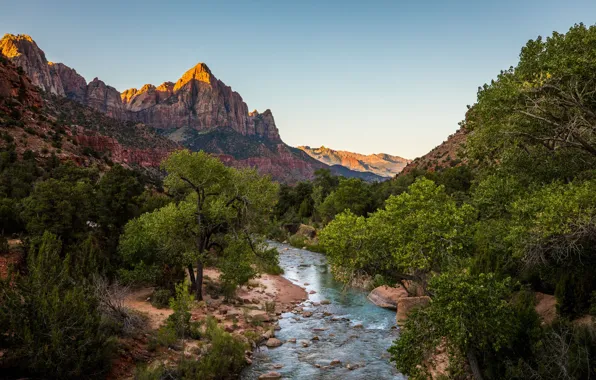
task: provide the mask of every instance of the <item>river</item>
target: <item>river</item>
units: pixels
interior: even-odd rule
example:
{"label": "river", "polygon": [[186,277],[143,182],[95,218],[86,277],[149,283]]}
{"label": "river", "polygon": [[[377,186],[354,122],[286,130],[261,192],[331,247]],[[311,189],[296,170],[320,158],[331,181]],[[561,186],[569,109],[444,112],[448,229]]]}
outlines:
{"label": "river", "polygon": [[[361,290],[346,287],[333,279],[324,255],[296,248],[283,244],[271,242],[271,246],[276,247],[280,253],[279,257],[280,265],[285,271],[284,276],[295,284],[305,287],[308,292],[315,290],[315,294],[309,294],[309,299],[300,306],[314,314],[310,317],[304,317],[300,314],[284,313],[279,322],[281,330],[276,332],[276,337],[285,343],[279,347],[269,349],[263,346],[254,355],[252,365],[246,368],[242,375],[242,379],[257,379],[261,374],[273,371],[281,373],[284,379],[405,379],[389,361],[387,350],[398,335],[398,331],[395,327],[395,311],[379,308],[366,299],[367,293]],[[330,366],[331,360],[341,360],[341,365]],[[324,300],[329,300],[331,304],[323,305],[317,304]],[[296,343],[285,342],[291,338],[296,338]],[[302,345],[303,341],[308,343],[307,348]],[[313,340],[316,335],[319,339]]]}

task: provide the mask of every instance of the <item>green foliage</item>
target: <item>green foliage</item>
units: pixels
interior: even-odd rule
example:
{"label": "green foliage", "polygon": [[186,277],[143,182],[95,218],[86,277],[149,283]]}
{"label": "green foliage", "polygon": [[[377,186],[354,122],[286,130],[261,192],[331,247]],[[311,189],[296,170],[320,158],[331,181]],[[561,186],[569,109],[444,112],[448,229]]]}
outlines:
{"label": "green foliage", "polygon": [[329,221],[336,215],[347,209],[357,215],[365,215],[369,212],[373,211],[373,206],[371,201],[372,195],[368,184],[360,179],[351,178],[349,179],[341,179],[337,188],[327,196],[317,210],[318,215],[325,221]]}
{"label": "green foliage", "polygon": [[28,276],[22,277],[17,275],[12,284],[7,279],[0,284],[0,302],[3,306],[0,310],[0,344],[8,349],[9,355],[4,361],[10,365],[20,367],[24,372],[56,378],[100,377],[106,372],[113,346],[111,339],[102,325],[101,317],[98,311],[98,302],[92,291],[85,286],[76,284],[71,275],[72,268],[69,257],[60,258],[61,242],[53,234],[45,233],[37,252],[31,252],[28,259]]}
{"label": "green foliage", "polygon": [[202,357],[199,361],[193,361],[183,360],[178,365],[177,371],[181,378],[213,380],[218,379],[235,379],[244,367],[246,363],[244,356],[244,352],[247,348],[246,344],[223,330],[217,325],[217,321],[212,318],[208,318],[206,328],[206,336],[211,344],[211,348],[206,355]]}
{"label": "green foliage", "polygon": [[470,232],[468,226],[474,216],[474,211],[469,205],[457,206],[455,201],[445,193],[444,186],[436,186],[432,181],[421,178],[409,187],[409,191],[398,196],[392,196],[387,200],[385,209],[376,211],[367,218],[347,212],[339,215],[320,234],[320,242],[328,254],[332,265],[354,271],[362,270],[370,274],[383,274],[414,279],[425,286],[427,275],[432,272],[440,271],[458,262],[468,254],[467,248],[471,240]]}
{"label": "green foliage", "polygon": [[49,231],[58,236],[67,244],[74,242],[90,229],[86,222],[90,220],[93,197],[93,190],[91,184],[87,181],[78,181],[74,183],[64,180],[58,180],[53,178],[37,184],[29,197],[22,201],[23,210],[21,215],[26,224],[27,232],[39,236],[45,231]]}
{"label": "green foliage", "polygon": [[169,306],[169,302],[171,297],[173,296],[172,292],[168,289],[158,289],[153,292],[151,296],[151,303],[154,307],[161,308],[165,308]]}
{"label": "green foliage", "polygon": [[232,239],[226,246],[224,253],[220,260],[220,264],[218,265],[222,272],[220,276],[221,283],[226,299],[232,298],[235,294],[237,287],[245,284],[257,274],[252,264],[255,260],[254,253],[246,240],[242,240]]}
{"label": "green foliage", "polygon": [[511,279],[499,280],[492,274],[482,274],[475,276],[461,271],[445,273],[431,280],[430,288],[434,296],[430,305],[426,308],[420,310],[407,319],[400,338],[389,350],[398,369],[404,373],[421,379],[424,369],[416,367],[441,341],[445,345],[451,358],[449,371],[454,375],[463,373],[466,357],[482,352],[484,355],[497,353],[503,348],[511,345],[516,332],[515,316],[512,308],[507,301],[511,293]]}
{"label": "green foliage", "polygon": [[[243,283],[251,262],[256,260],[253,239],[254,234],[263,233],[267,225],[266,220],[274,205],[277,188],[267,177],[261,177],[253,170],[239,170],[226,167],[216,158],[202,152],[177,151],[173,153],[161,165],[169,173],[164,182],[167,191],[178,200],[132,221],[126,225],[120,240],[119,252],[124,260],[131,268],[141,264],[154,267],[171,269],[176,274],[183,268],[188,269],[197,298],[201,299],[202,285],[194,283],[201,279],[203,266],[217,252],[233,256],[239,261],[227,260],[217,260],[224,272],[235,273],[226,277],[226,284],[231,286]],[[198,275],[195,282],[193,263],[197,263]]]}
{"label": "green foliage", "polygon": [[548,380],[569,379],[587,379],[594,376],[593,364],[596,360],[596,329],[592,326],[574,325],[566,321],[560,321],[551,326],[547,326],[532,347],[532,356],[528,358],[515,358],[509,364],[507,371],[507,377],[513,379],[525,379],[532,378]]}
{"label": "green foliage", "polygon": [[175,297],[171,298],[169,302],[169,306],[174,312],[168,317],[166,327],[176,332],[176,337],[183,338],[190,335],[191,331],[191,324],[190,320],[191,316],[191,309],[193,302],[193,296],[188,292],[189,286],[189,282],[186,280],[176,285],[175,293],[176,292]]}
{"label": "green foliage", "polygon": [[464,126],[475,131],[468,139],[468,151],[471,157],[492,165],[496,165],[526,181],[536,181],[546,183],[558,178],[569,178],[580,172],[594,167],[596,135],[590,126],[594,121],[595,94],[590,90],[595,80],[592,61],[594,53],[593,44],[596,39],[596,27],[586,27],[581,24],[573,27],[565,34],[554,33],[546,39],[530,40],[522,50],[517,67],[501,72],[497,79],[479,89],[477,102],[468,113]]}

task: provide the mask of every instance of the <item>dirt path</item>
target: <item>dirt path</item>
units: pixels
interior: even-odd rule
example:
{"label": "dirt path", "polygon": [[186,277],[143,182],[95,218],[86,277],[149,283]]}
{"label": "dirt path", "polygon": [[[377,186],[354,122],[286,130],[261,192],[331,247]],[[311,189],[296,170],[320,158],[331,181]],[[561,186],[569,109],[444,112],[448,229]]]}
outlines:
{"label": "dirt path", "polygon": [[136,289],[127,296],[124,301],[125,306],[129,308],[144,313],[149,319],[149,325],[152,330],[158,329],[161,325],[173,312],[171,309],[159,309],[153,306],[148,300],[155,289],[151,287],[143,287],[145,288]]}

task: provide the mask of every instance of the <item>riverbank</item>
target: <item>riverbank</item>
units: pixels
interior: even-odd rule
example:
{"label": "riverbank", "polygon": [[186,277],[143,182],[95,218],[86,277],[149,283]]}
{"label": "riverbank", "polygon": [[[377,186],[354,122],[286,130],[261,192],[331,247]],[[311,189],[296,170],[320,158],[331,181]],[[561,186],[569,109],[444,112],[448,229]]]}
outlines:
{"label": "riverbank", "polygon": [[395,311],[379,308],[366,299],[369,292],[345,286],[333,278],[325,257],[321,254],[291,247],[286,244],[271,242],[271,246],[276,247],[280,253],[280,265],[285,271],[284,277],[295,285],[304,287],[308,293],[308,300],[289,311],[281,314],[278,322],[280,330],[275,331],[276,346],[263,346],[254,354],[253,363],[242,372],[242,379],[255,380],[268,373],[273,372],[285,379],[315,378],[320,379],[361,379],[365,378],[384,379],[404,379],[389,361],[387,350],[398,336],[398,330],[395,323]]}
{"label": "riverbank", "polygon": [[[234,299],[226,301],[211,290],[219,284],[219,271],[214,268],[206,268],[204,272],[205,278],[203,293],[205,299],[201,302],[195,302],[191,310],[191,321],[203,322],[209,317],[213,317],[222,329],[251,345],[255,348],[279,327],[279,320],[284,312],[289,311],[308,298],[306,290],[279,275],[264,274],[249,281],[247,285],[239,288]],[[114,370],[110,377],[114,379],[133,378],[137,363],[130,358],[131,352],[137,358],[141,358],[151,367],[162,363],[166,364],[172,362],[177,353],[169,347],[156,348],[150,347],[151,336],[156,335],[173,311],[168,308],[157,308],[151,304],[151,298],[154,288],[145,287],[132,290],[123,301],[124,306],[141,314],[147,319],[147,329],[141,337],[131,338],[121,344],[132,348],[124,351],[122,356],[116,358],[113,366]],[[197,342],[187,338],[182,345],[185,357],[198,359],[201,355]],[[252,351],[247,351],[247,364],[251,363]]]}

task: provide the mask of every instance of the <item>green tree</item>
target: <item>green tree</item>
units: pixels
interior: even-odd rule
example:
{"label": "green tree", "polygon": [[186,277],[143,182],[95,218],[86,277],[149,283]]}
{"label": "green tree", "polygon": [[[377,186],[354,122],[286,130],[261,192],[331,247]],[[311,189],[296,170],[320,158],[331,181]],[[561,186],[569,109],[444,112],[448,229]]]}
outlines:
{"label": "green tree", "polygon": [[81,239],[90,228],[89,222],[93,214],[94,191],[92,185],[86,180],[81,180],[74,183],[64,180],[51,179],[37,183],[31,195],[22,201],[23,210],[21,215],[26,225],[27,231],[34,235],[41,236],[46,230],[60,237],[66,246],[74,243],[77,239]]}
{"label": "green tree", "polygon": [[69,256],[61,258],[61,241],[52,233],[45,233],[38,248],[29,253],[27,267],[27,276],[14,275],[0,281],[0,345],[7,348],[8,356],[4,358],[4,362],[12,366],[20,367],[25,373],[51,378],[102,378],[108,368],[113,342],[102,323],[97,301],[91,289],[76,282]]}
{"label": "green tree", "polygon": [[470,205],[457,206],[456,202],[446,193],[443,186],[437,186],[431,181],[423,178],[416,181],[406,193],[388,198],[385,210],[378,210],[366,218],[347,213],[338,215],[320,234],[320,241],[328,254],[332,263],[351,271],[363,270],[370,275],[377,274],[382,270],[389,278],[415,280],[425,288],[428,275],[434,272],[439,272],[460,262],[462,258],[468,256],[471,239],[471,230],[469,226],[473,220],[474,212]]}
{"label": "green tree", "polygon": [[328,195],[317,211],[326,221],[330,221],[334,216],[348,209],[357,215],[364,215],[372,211],[372,197],[369,186],[366,182],[355,178],[341,179],[337,188]]}
{"label": "green tree", "polygon": [[[168,174],[164,182],[167,191],[178,196],[181,200],[176,204],[172,204],[141,217],[129,223],[121,240],[120,248],[123,255],[138,258],[134,262],[160,262],[175,266],[186,265],[197,299],[202,299],[203,268],[209,258],[214,258],[217,253],[225,252],[227,244],[234,239],[245,239],[249,244],[243,246],[255,256],[252,234],[262,232],[266,226],[267,216],[273,208],[277,187],[266,177],[261,177],[253,170],[240,170],[226,167],[217,159],[203,152],[178,151],[173,153],[163,162],[162,167]],[[197,265],[196,277],[193,264]]]}
{"label": "green tree", "polygon": [[444,344],[449,352],[450,360],[449,372],[453,375],[462,374],[467,360],[476,379],[483,379],[478,357],[479,353],[497,352],[503,348],[510,345],[516,333],[516,320],[513,310],[508,302],[511,292],[511,279],[499,280],[492,274],[471,275],[465,271],[444,273],[432,279],[430,285],[434,295],[429,306],[416,312],[407,319],[400,337],[389,350],[398,369],[409,376],[416,378],[426,378],[425,367],[421,365],[425,357],[433,352],[439,344]]}
{"label": "green tree", "polygon": [[547,183],[555,179],[571,178],[581,172],[593,168],[596,161],[596,135],[593,126],[596,122],[596,117],[593,111],[596,107],[596,94],[592,90],[596,84],[593,46],[596,40],[596,26],[574,25],[566,34],[555,33],[545,39],[530,40],[522,50],[518,66],[502,72],[495,80],[479,89],[477,102],[466,115],[464,127],[475,132],[468,137],[467,149],[470,157],[492,166],[498,166],[526,181]]}

